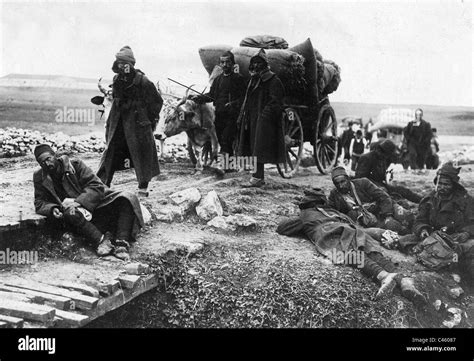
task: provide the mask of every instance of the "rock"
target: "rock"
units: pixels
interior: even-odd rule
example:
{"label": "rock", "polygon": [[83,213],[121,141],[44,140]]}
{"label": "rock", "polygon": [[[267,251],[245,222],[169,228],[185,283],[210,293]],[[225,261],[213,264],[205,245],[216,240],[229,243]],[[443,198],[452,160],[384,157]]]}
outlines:
{"label": "rock", "polygon": [[460,287],[456,287],[449,290],[449,292],[450,296],[455,299],[459,298],[464,292],[464,290]]}
{"label": "rock", "polygon": [[457,274],[452,274],[452,276],[453,280],[457,283],[460,283],[461,281],[461,277]]}
{"label": "rock", "polygon": [[223,230],[236,230],[236,227],[232,225],[227,223],[226,218],[226,217],[221,216],[217,216],[207,223],[208,227],[209,226]]}
{"label": "rock", "polygon": [[141,263],[130,263],[125,266],[125,272],[128,274],[135,275],[146,274],[150,273],[151,270],[149,265]]}
{"label": "rock", "polygon": [[207,223],[207,225],[216,228],[227,231],[231,230],[231,231],[239,229],[253,230],[256,228],[257,222],[252,218],[248,216],[241,214],[235,214],[237,215],[232,215],[225,217],[221,216],[217,216]]}
{"label": "rock", "polygon": [[450,315],[450,318],[447,320],[443,320],[443,324],[445,327],[452,328],[459,325],[462,319],[462,311],[461,309],[452,307],[447,309],[447,311]]}
{"label": "rock", "polygon": [[146,207],[141,204],[140,205],[140,206],[143,218],[145,225],[147,225],[151,222],[152,218],[151,214]]}
{"label": "rock", "polygon": [[158,208],[154,209],[154,213],[155,213],[157,220],[170,223],[175,221],[182,222],[184,219],[184,212],[182,208],[178,206],[174,205],[165,205],[165,206]]}
{"label": "rock", "polygon": [[175,205],[179,206],[184,212],[186,212],[193,208],[196,203],[200,201],[201,195],[197,188],[190,188],[171,194],[169,197]]}
{"label": "rock", "polygon": [[196,212],[201,219],[208,221],[217,216],[223,216],[223,209],[221,203],[217,194],[215,191],[210,191],[200,202],[196,208]]}
{"label": "rock", "polygon": [[433,304],[434,308],[438,311],[439,311],[442,304],[442,301],[438,299],[439,300],[436,300]]}
{"label": "rock", "polygon": [[238,227],[247,228],[255,228],[257,224],[257,222],[251,217],[247,216],[243,214],[235,214],[237,215],[232,215],[227,217],[227,222],[234,225]]}

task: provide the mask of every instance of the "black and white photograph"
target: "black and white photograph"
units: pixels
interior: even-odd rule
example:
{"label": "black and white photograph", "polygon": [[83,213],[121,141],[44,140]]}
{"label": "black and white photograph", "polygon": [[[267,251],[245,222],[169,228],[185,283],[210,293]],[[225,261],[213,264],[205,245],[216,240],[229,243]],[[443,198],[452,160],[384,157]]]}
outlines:
{"label": "black and white photograph", "polygon": [[[474,294],[474,69],[473,4],[472,0],[402,1],[65,1],[0,1],[0,329],[9,341],[0,343],[0,360],[41,357],[73,357],[65,343],[82,336],[96,343],[115,329],[122,329],[124,340],[139,329],[165,336],[177,330],[211,330],[302,329],[332,338],[344,330],[358,330],[359,343],[369,342],[364,332],[378,330],[371,340],[387,354],[456,360],[461,352],[473,360]],[[397,344],[381,337],[387,331],[406,338]]]}

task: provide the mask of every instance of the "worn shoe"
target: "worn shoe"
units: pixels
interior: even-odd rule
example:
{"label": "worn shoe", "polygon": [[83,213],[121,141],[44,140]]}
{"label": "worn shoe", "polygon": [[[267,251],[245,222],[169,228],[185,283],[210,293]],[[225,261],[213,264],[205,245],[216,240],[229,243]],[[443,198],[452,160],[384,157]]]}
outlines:
{"label": "worn shoe", "polygon": [[117,239],[115,242],[115,246],[118,247],[124,247],[128,250],[130,247],[130,246],[129,242],[125,240],[121,240]]}
{"label": "worn shoe", "polygon": [[107,256],[107,255],[111,254],[114,248],[112,244],[112,235],[110,232],[106,232],[98,246],[96,251],[98,256],[101,257]]}
{"label": "worn shoe", "polygon": [[417,306],[421,306],[426,305],[427,301],[424,295],[418,290],[416,288],[414,284],[414,279],[410,277],[404,277],[403,279],[402,277],[400,284],[401,292],[403,296],[411,301]]}
{"label": "worn shoe", "polygon": [[379,300],[391,295],[396,285],[396,277],[399,273],[388,273],[386,277],[381,280],[381,285],[376,295],[376,300]]}
{"label": "worn shoe", "polygon": [[253,177],[252,176],[248,183],[243,184],[242,186],[247,188],[250,187],[260,187],[264,185],[265,183],[264,179],[257,178]]}
{"label": "worn shoe", "polygon": [[118,247],[114,250],[113,254],[115,257],[124,261],[128,261],[130,260],[130,256],[127,248],[125,247]]}

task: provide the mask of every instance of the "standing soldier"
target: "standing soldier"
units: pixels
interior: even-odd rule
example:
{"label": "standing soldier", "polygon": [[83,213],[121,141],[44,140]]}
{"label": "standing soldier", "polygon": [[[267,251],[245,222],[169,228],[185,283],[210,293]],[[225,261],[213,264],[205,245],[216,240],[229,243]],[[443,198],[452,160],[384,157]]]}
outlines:
{"label": "standing soldier", "polygon": [[256,170],[246,187],[261,187],[264,183],[264,163],[283,163],[285,156],[285,149],[283,131],[281,122],[282,116],[282,102],[284,95],[284,87],[277,75],[270,70],[265,50],[261,49],[258,54],[250,59],[249,72],[251,76],[237,124],[240,128],[240,134],[238,150],[239,155],[256,157],[257,161]]}
{"label": "standing soldier", "polygon": [[129,46],[124,46],[117,54],[112,69],[117,75],[114,77],[112,90],[114,99],[106,127],[106,148],[102,156],[99,169],[97,174],[106,185],[110,186],[115,171],[127,168],[134,167],[137,176],[139,196],[148,196],[148,185],[150,180],[160,172],[155,142],[153,132],[156,127],[163,101],[155,86],[145,75],[142,71],[134,68],[135,60],[132,50]]}
{"label": "standing soldier", "polygon": [[423,169],[425,164],[425,160],[430,150],[430,144],[432,137],[431,124],[423,119],[423,113],[422,109],[417,109],[415,112],[415,121],[410,121],[403,131],[404,136],[406,140],[407,147],[410,164],[411,169]]}
{"label": "standing soldier", "polygon": [[237,131],[237,127],[236,123],[245,92],[246,86],[244,78],[238,72],[234,72],[235,59],[232,52],[228,51],[221,55],[220,60],[220,66],[223,72],[215,78],[208,94],[195,96],[191,99],[199,103],[210,102],[212,101],[215,107],[215,123],[216,131],[221,153],[233,156],[233,145]]}

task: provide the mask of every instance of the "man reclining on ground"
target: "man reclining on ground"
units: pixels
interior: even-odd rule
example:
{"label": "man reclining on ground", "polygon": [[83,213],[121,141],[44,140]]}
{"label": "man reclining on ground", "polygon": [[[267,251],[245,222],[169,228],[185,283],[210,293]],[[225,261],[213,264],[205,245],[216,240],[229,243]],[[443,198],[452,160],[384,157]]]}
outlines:
{"label": "man reclining on ground", "polygon": [[57,156],[49,145],[41,144],[34,149],[34,156],[42,168],[34,172],[34,202],[36,213],[49,217],[58,226],[62,225],[85,237],[96,249],[98,256],[105,256],[112,253],[117,257],[124,260],[128,259],[129,242],[134,240],[139,228],[144,225],[143,217],[138,199],[133,193],[115,191],[107,187],[84,162],[78,159],[70,159],[67,155]]}
{"label": "man reclining on ground", "polygon": [[280,223],[277,229],[278,234],[290,236],[306,236],[315,246],[319,253],[331,259],[333,254],[340,252],[347,254],[353,252],[364,252],[364,261],[362,266],[355,264],[348,264],[353,267],[358,266],[361,272],[380,283],[380,287],[376,295],[377,300],[391,294],[396,285],[400,286],[402,295],[420,305],[427,303],[425,297],[414,287],[414,279],[400,273],[395,265],[380,253],[382,249],[376,240],[368,234],[371,230],[374,235],[378,233],[377,229],[367,230],[359,227],[347,216],[329,207],[323,191],[318,188],[308,192],[299,206],[301,210],[299,217],[291,218]]}
{"label": "man reclining on ground", "polygon": [[402,234],[408,234],[414,219],[414,214],[410,211],[406,210],[395,202],[392,199],[385,191],[366,178],[362,178],[351,180],[343,167],[339,166],[334,168],[331,174],[335,188],[331,190],[328,199],[328,206],[338,211],[347,215],[355,222],[363,227],[376,227],[393,231]]}

